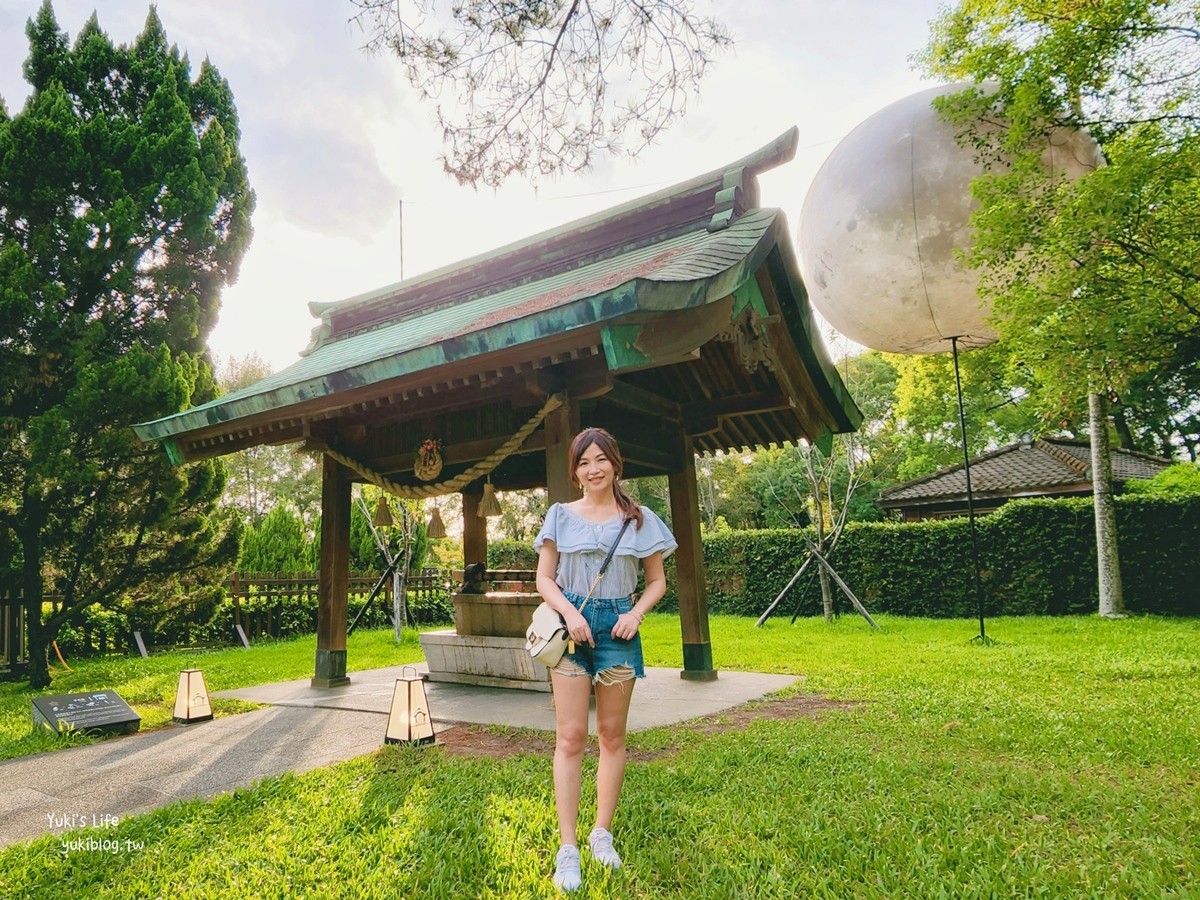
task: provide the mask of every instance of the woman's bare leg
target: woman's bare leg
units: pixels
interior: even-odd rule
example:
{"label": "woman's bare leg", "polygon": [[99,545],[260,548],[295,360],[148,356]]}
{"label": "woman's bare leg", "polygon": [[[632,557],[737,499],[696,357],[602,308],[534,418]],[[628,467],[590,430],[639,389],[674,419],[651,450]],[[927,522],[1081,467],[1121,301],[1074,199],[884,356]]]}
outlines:
{"label": "woman's bare leg", "polygon": [[599,736],[600,755],[597,777],[597,827],[610,830],[622,787],[626,764],[626,742],[627,722],[634,681],[631,676],[628,680],[606,683],[603,677],[596,685],[597,728]]}
{"label": "woman's bare leg", "polygon": [[592,681],[585,674],[573,676],[551,671],[556,722],[556,739],[553,766],[556,808],[558,817],[561,845],[576,845],[578,812],[580,803],[582,758],[586,747],[588,732],[588,712]]}

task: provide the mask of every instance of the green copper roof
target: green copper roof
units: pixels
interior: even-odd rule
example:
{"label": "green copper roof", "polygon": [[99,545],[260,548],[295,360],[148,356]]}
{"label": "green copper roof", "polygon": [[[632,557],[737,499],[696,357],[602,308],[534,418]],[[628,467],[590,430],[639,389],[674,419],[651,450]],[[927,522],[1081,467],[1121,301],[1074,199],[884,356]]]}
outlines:
{"label": "green copper roof", "polygon": [[402,317],[382,327],[325,344],[287,368],[248,387],[181,413],[134,427],[141,440],[155,440],[287,406],[351,388],[372,384],[585,326],[593,325],[638,311],[661,311],[698,306],[728,295],[748,279],[774,242],[766,240],[779,213],[775,210],[755,210],[719,232],[691,232],[543,279],[464,302]]}
{"label": "green copper roof", "polygon": [[[301,359],[281,372],[202,406],[134,427],[141,440],[161,440],[174,461],[226,452],[264,440],[300,440],[309,424],[398,389],[438,390],[473,369],[476,376],[499,358],[536,365],[545,348],[602,352],[607,371],[616,374],[666,364],[671,352],[693,352],[699,343],[669,351],[680,332],[689,341],[694,329],[730,327],[745,310],[753,314],[761,337],[786,371],[783,381],[804,425],[802,433],[853,429],[860,417],[816,335],[784,218],[778,210],[760,208],[756,174],[793,156],[798,137],[796,129],[730,165],[634,201],[444,268],[334,304],[309,304],[320,323]],[[798,419],[788,426],[764,429],[767,440],[795,439]],[[653,326],[656,313],[673,316],[689,309],[697,312]],[[776,315],[769,315],[760,287],[773,292]],[[570,342],[571,332],[583,330],[576,345]],[[733,297],[730,308],[713,305]]]}

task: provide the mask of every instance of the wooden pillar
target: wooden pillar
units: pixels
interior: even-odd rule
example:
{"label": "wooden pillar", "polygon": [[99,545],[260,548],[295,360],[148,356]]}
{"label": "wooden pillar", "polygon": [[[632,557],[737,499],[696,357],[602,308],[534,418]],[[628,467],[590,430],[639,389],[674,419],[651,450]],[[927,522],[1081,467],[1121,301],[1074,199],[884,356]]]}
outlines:
{"label": "wooden pillar", "polygon": [[711,681],[718,677],[714,669],[709,631],[706,591],[700,528],[698,491],[696,477],[694,451],[691,439],[684,435],[680,451],[682,470],[669,475],[669,489],[673,531],[679,546],[675,553],[677,588],[681,621],[684,667],[680,677],[688,680]]}
{"label": "wooden pillar", "polygon": [[548,414],[544,420],[546,477],[548,504],[569,502],[579,498],[582,492],[571,481],[569,451],[571,442],[580,430],[580,417],[577,399],[570,397],[562,406]]}
{"label": "wooden pillar", "polygon": [[315,687],[332,687],[350,684],[346,672],[347,601],[348,595],[351,498],[351,483],[348,470],[326,454],[322,459],[321,532],[318,590],[317,642],[315,672],[310,684]]}
{"label": "wooden pillar", "polygon": [[470,565],[474,563],[483,563],[486,568],[488,539],[487,534],[487,519],[479,514],[479,510],[482,494],[462,492],[464,565]]}

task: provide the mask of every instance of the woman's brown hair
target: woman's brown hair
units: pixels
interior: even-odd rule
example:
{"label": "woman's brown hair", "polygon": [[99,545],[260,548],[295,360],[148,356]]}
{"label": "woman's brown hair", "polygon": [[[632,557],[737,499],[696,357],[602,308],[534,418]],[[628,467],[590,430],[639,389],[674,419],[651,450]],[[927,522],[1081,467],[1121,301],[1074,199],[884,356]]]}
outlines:
{"label": "woman's brown hair", "polygon": [[579,484],[576,472],[585,451],[592,445],[597,446],[614,467],[613,490],[617,504],[621,511],[624,519],[632,519],[635,523],[635,527],[640,529],[643,523],[643,514],[639,505],[632,500],[624,490],[620,481],[623,471],[623,460],[616,440],[609,432],[602,428],[589,427],[582,430],[573,440],[569,450],[570,474],[573,483]]}

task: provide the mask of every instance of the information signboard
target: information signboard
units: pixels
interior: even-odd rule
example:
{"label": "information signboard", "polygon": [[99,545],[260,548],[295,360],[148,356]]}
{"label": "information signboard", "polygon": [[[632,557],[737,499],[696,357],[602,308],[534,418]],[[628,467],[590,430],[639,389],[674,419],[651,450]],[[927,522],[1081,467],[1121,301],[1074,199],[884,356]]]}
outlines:
{"label": "information signboard", "polygon": [[116,692],[111,690],[83,693],[43,696],[32,698],[34,727],[42,726],[56,732],[83,730],[104,733],[133,733],[140,729],[140,718]]}

